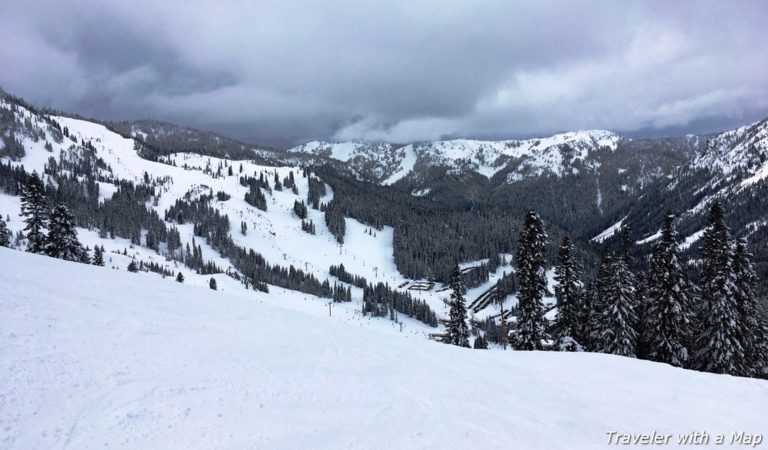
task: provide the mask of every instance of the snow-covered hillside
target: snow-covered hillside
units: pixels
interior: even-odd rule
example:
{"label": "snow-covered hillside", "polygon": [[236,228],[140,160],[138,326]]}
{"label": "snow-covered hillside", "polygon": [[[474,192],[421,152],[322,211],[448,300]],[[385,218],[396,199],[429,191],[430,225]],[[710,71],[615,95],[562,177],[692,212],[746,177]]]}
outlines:
{"label": "snow-covered hillside", "polygon": [[715,135],[706,141],[692,163],[692,167],[716,170],[726,175],[740,170],[754,173],[766,171],[765,164],[768,159],[768,120],[763,120],[749,125]]}
{"label": "snow-covered hillside", "polygon": [[235,290],[222,292],[165,281],[157,277],[77,264],[0,248],[0,445],[8,449],[64,448],[254,448],[277,449],[402,448],[571,449],[606,447],[609,432],[672,434],[669,445],[677,444],[677,434],[698,430],[730,436],[732,432],[766,433],[765,414],[768,401],[768,384],[762,381],[686,371],[646,361],[596,354],[468,350],[415,338],[378,320],[379,326],[361,328],[359,316],[327,315],[326,309],[297,295],[250,294],[246,299]]}
{"label": "snow-covered hillside", "polygon": [[[230,220],[232,240],[239,246],[257,251],[270,263],[288,267],[293,266],[322,280],[336,281],[329,274],[329,266],[342,264],[353,274],[365,277],[371,283],[383,282],[426,302],[442,318],[448,310],[444,302],[448,292],[437,292],[439,285],[429,291],[407,290],[410,280],[403,277],[396,268],[393,255],[393,231],[390,226],[375,231],[353,219],[345,218],[344,244],[339,244],[326,225],[323,212],[309,207],[306,218],[315,224],[316,234],[310,234],[302,230],[300,221],[293,209],[295,201],[307,201],[308,178],[302,176],[303,168],[296,166],[267,167],[248,160],[236,161],[190,153],[176,153],[161,157],[162,163],[139,157],[136,140],[122,136],[97,123],[61,116],[44,117],[18,105],[15,109],[18,120],[31,122],[33,128],[39,129],[38,135],[19,137],[25,149],[25,155],[15,160],[0,158],[1,162],[23,167],[28,172],[36,171],[42,174],[50,159],[79,160],[82,156],[85,142],[93,148],[96,156],[104,162],[104,167],[97,169],[103,180],[99,182],[99,197],[101,201],[112,196],[121,180],[139,184],[148,178],[158,183],[153,200],[146,204],[161,216],[179,199],[192,198],[221,191],[232,197],[226,200],[211,199],[210,205]],[[131,243],[129,239],[101,236],[99,230],[79,228],[80,240],[88,247],[102,246],[106,249],[108,267],[124,269],[133,260],[159,265],[173,273],[181,272],[192,284],[206,285],[210,277],[200,276],[178,261],[169,259],[163,246],[157,251]],[[289,189],[266,191],[267,211],[263,211],[245,202],[244,197],[249,188],[239,183],[242,175],[254,176],[261,173],[283,180],[293,172],[298,194]],[[0,213],[11,218],[7,226],[14,234],[22,230],[19,198],[0,192]],[[225,272],[238,273],[237,269],[198,235],[196,243],[202,248],[204,260],[213,262]],[[193,223],[177,224],[165,222],[178,228],[182,247],[192,244],[195,237]],[[350,285],[354,301],[345,307],[361,309],[362,289]],[[68,136],[60,139],[55,138],[46,120],[50,120],[67,130]],[[401,317],[409,326],[424,333],[426,327],[415,320]],[[333,196],[331,187],[326,185],[327,193],[320,201],[327,204]],[[499,278],[495,275],[481,290],[485,290]],[[245,235],[237,230],[243,221],[247,227]],[[9,103],[0,101],[0,108],[12,108]],[[515,300],[511,295],[507,300],[510,306]],[[222,273],[218,281],[228,278]]]}
{"label": "snow-covered hillside", "polygon": [[320,156],[344,162],[358,175],[366,179],[382,182],[391,178],[398,172],[408,156],[403,148],[385,142],[352,142],[332,143],[320,141],[313,141],[287,150],[292,154],[301,154],[315,156]]}
{"label": "snow-covered hillside", "polygon": [[569,170],[575,170],[570,166],[576,161],[583,161],[593,152],[603,149],[615,150],[620,139],[619,135],[605,130],[591,130],[558,134],[550,137],[522,140],[487,141],[462,139],[419,143],[398,147],[384,143],[342,142],[338,143],[312,142],[295,147],[290,152],[324,156],[349,163],[360,171],[373,167],[378,180],[384,184],[391,184],[415,171],[434,166],[448,167],[458,171],[475,171],[489,178],[509,165],[513,165],[511,172],[507,174],[507,182],[513,182],[528,177],[550,174],[561,176]]}

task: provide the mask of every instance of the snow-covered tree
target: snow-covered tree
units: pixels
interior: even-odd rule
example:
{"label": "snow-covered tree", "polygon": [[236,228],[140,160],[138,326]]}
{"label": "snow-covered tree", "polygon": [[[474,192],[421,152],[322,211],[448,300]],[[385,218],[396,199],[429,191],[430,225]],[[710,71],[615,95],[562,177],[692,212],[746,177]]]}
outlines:
{"label": "snow-covered tree", "polygon": [[450,284],[451,291],[449,318],[447,330],[447,343],[463,347],[469,347],[469,332],[466,320],[467,314],[464,297],[464,290],[461,279],[459,266],[455,265],[452,272]]}
{"label": "snow-covered tree", "polygon": [[631,228],[627,224],[623,224],[620,230],[621,250],[620,257],[625,260],[626,264],[631,268],[631,251],[635,244],[632,238]]}
{"label": "snow-covered tree", "polygon": [[87,257],[87,253],[83,248],[78,239],[77,234],[74,228],[73,217],[65,205],[60,204],[55,207],[50,216],[48,237],[45,251],[47,255],[56,258],[72,261],[84,262]]}
{"label": "snow-covered tree", "polygon": [[636,356],[637,335],[635,328],[637,320],[635,309],[635,293],[634,278],[627,265],[625,258],[620,257],[614,259],[611,265],[611,270],[605,295],[601,300],[603,311],[602,324],[603,328],[600,341],[603,346],[599,350],[605,353],[634,357]]}
{"label": "snow-covered tree", "polygon": [[594,314],[596,310],[595,305],[598,304],[598,296],[595,281],[589,281],[583,290],[580,306],[578,310],[578,326],[575,331],[577,340],[583,349],[589,351],[594,348],[593,342],[594,342],[592,333],[595,319]]}
{"label": "snow-covered tree", "polygon": [[607,300],[610,294],[611,279],[614,262],[614,257],[610,254],[605,253],[601,260],[597,275],[588,292],[586,298],[589,306],[588,321],[589,326],[586,346],[590,351],[603,351],[607,344],[604,340],[607,323]]}
{"label": "snow-covered tree", "polygon": [[642,272],[635,275],[635,285],[636,289],[635,300],[637,319],[636,325],[637,339],[637,357],[640,359],[647,359],[648,351],[648,347],[646,340],[648,333],[646,332],[647,312],[648,303],[647,298],[647,275]]}
{"label": "snow-covered tree", "polygon": [[8,229],[6,224],[1,215],[0,216],[0,246],[9,247],[11,243],[11,233]]}
{"label": "snow-covered tree", "polygon": [[736,294],[740,322],[738,327],[742,333],[742,344],[744,348],[746,371],[741,375],[768,378],[768,325],[760,311],[754,289],[757,280],[757,276],[752,263],[752,255],[748,249],[746,240],[740,238],[736,244],[734,255],[734,269],[737,289]]}
{"label": "snow-covered tree", "polygon": [[681,367],[688,365],[690,350],[692,310],[691,288],[685,273],[678,260],[678,247],[673,215],[668,215],[663,224],[659,241],[653,248],[647,284],[647,302],[645,312],[644,342],[647,347],[648,359]]}
{"label": "snow-covered tree", "polygon": [[94,249],[93,264],[94,265],[100,266],[104,266],[104,254],[103,256],[104,251],[103,247],[96,245]]}
{"label": "snow-covered tree", "polygon": [[45,251],[46,241],[46,236],[43,231],[46,227],[48,213],[47,209],[44,184],[36,172],[33,172],[28,178],[22,190],[21,199],[21,215],[24,219],[26,225],[24,231],[28,242],[27,247],[27,251],[34,253],[41,253]]}
{"label": "snow-covered tree", "polygon": [[582,300],[582,292],[579,274],[579,267],[573,257],[573,246],[570,239],[566,236],[560,245],[558,263],[555,269],[555,279],[557,283],[554,289],[557,302],[557,314],[553,332],[555,340],[555,348],[564,351],[581,351],[581,346],[577,338],[580,318],[579,314]]}
{"label": "snow-covered tree", "polygon": [[130,272],[134,273],[138,272],[138,266],[135,261],[136,260],[132,260],[127,267],[127,270]]}
{"label": "snow-covered tree", "polygon": [[734,256],[729,234],[729,229],[725,223],[723,206],[718,202],[714,202],[709,214],[709,225],[702,237],[701,257],[703,266],[701,277],[702,299],[697,318],[699,335],[696,341],[695,368],[708,372],[738,375],[748,372],[743,344],[742,331],[739,326],[741,322],[737,300],[736,274],[734,270]]}
{"label": "snow-covered tree", "polygon": [[545,330],[546,320],[543,314],[543,297],[548,293],[545,275],[545,254],[547,238],[543,223],[537,213],[530,211],[527,215],[520,235],[519,246],[515,256],[516,272],[518,283],[518,312],[514,346],[520,350],[540,350],[544,347],[542,341],[547,338]]}

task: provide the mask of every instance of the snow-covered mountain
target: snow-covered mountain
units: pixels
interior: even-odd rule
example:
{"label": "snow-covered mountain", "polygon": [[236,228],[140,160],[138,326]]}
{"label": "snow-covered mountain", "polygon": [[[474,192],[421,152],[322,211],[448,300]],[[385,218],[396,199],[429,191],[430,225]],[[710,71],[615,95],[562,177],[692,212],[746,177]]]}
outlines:
{"label": "snow-covered mountain", "polygon": [[317,156],[343,162],[361,178],[378,182],[384,182],[400,171],[402,166],[408,164],[406,151],[401,147],[388,143],[380,142],[351,142],[333,143],[321,141],[313,141],[287,150],[291,155],[307,155],[313,157]]}
{"label": "snow-covered mountain", "polygon": [[[124,181],[156,184],[147,206],[161,218],[178,199],[193,200],[222,191],[233,199],[209,202],[221,215],[227,215],[234,228],[245,222],[249,234],[231,233],[236,245],[255,248],[270,263],[301,268],[321,280],[327,279],[329,265],[343,263],[371,281],[378,278],[397,286],[408,281],[402,275],[404,260],[390,257],[404,246],[396,246],[396,227],[403,227],[403,212],[394,208],[422,209],[434,204],[438,211],[487,210],[502,209],[518,219],[529,209],[536,209],[555,228],[555,236],[566,234],[602,245],[613,245],[618,223],[631,225],[640,244],[652,244],[664,213],[675,210],[681,217],[679,228],[687,249],[695,250],[709,203],[718,198],[739,206],[728,210],[735,234],[761,242],[768,219],[762,193],[768,168],[767,121],[714,135],[659,139],[628,139],[611,132],[598,130],[566,133],[539,139],[495,141],[459,140],[416,143],[405,145],[359,142],[341,143],[311,142],[284,152],[240,143],[213,134],[153,121],[128,122],[105,125],[86,120],[39,113],[7,95],[0,102],[0,161],[42,173],[53,158],[60,173],[77,172],[64,166],[94,159],[89,170],[97,179],[99,201],[110,199]],[[352,175],[348,189],[359,190],[355,180],[372,181],[390,191],[368,191],[354,204],[346,203],[339,215],[346,215],[344,230],[329,229],[329,212],[319,210],[335,198],[331,185],[325,185],[326,196],[305,217],[315,225],[316,235],[301,232],[302,221],[293,210],[294,202],[308,200],[309,183],[303,172],[331,166],[331,179]],[[467,251],[466,234],[483,237],[472,242],[485,242],[487,238],[471,224],[445,240],[430,236],[426,227],[413,248],[435,247],[433,255],[424,255],[414,279],[441,273],[446,268],[427,266],[459,245]],[[265,191],[266,212],[242,200],[249,189],[239,178],[265,176],[282,181],[293,172],[297,190]],[[512,233],[499,232],[510,239],[472,251],[468,261],[486,258],[490,249],[511,252]],[[376,225],[377,253],[351,249],[358,244],[366,248],[371,224]],[[194,236],[193,226],[168,220],[166,226],[178,226],[185,246]],[[759,273],[768,273],[768,248],[755,248]],[[295,256],[310,247],[323,249],[315,255]],[[346,242],[339,258],[334,258],[340,236]],[[386,208],[368,208],[385,199],[390,202]],[[434,298],[429,303],[439,311],[444,305]],[[424,200],[413,204],[398,193]],[[217,260],[224,269],[232,265],[223,258]],[[88,224],[97,235],[99,223]],[[251,158],[234,161],[230,158],[247,156]]]}
{"label": "snow-covered mountain", "polygon": [[165,122],[149,120],[134,121],[114,122],[106,123],[108,128],[121,134],[122,136],[140,141],[143,145],[160,154],[166,154],[180,152],[186,152],[231,159],[254,159],[258,157],[270,158],[274,150],[267,147],[243,143],[211,132],[203,131],[188,127],[183,127]]}
{"label": "snow-covered mountain", "polygon": [[[725,175],[729,175],[738,172],[745,172],[752,175],[764,172],[768,158],[768,120],[764,120],[736,129],[717,134],[706,139],[700,137],[700,148],[691,164],[692,168],[715,170]],[[757,178],[750,181],[757,181]]]}
{"label": "snow-covered mountain", "polygon": [[700,373],[635,359],[584,353],[474,351],[427,341],[413,334],[342,309],[329,318],[325,304],[291,292],[253,293],[223,276],[220,291],[172,282],[147,274],[109,270],[0,248],[0,409],[0,446],[6,449],[119,447],[128,449],[161,448],[267,448],[271,449],[406,448],[465,448],[588,449],[605,447],[613,432],[670,434],[668,446],[677,446],[679,437],[701,429],[713,436],[722,432],[730,445],[734,433],[751,436],[765,433],[764,411],[768,393],[764,381]]}
{"label": "snow-covered mountain", "polygon": [[[509,447],[509,441],[527,448],[593,448],[607,443],[609,430],[655,430],[676,436],[694,429],[758,432],[761,416],[752,413],[768,396],[761,382],[697,373],[607,355],[469,351],[438,344],[448,313],[446,275],[458,261],[473,336],[499,336],[500,309],[514,330],[518,311],[513,260],[522,218],[529,209],[540,211],[550,238],[545,279],[553,293],[555,247],[565,235],[574,237],[578,261],[589,271],[615,242],[622,224],[633,227],[640,262],[658,236],[659,219],[670,210],[679,212],[680,248],[689,263],[694,263],[709,203],[723,199],[734,236],[750,238],[763,291],[768,267],[768,147],[765,121],[722,134],[662,139],[628,139],[603,131],[565,133],[548,138],[497,142],[457,140],[399,146],[383,143],[310,143],[287,152],[248,146],[211,134],[160,123],[128,123],[129,128],[38,110],[15,98],[0,94],[0,212],[13,236],[11,247],[25,249],[19,188],[40,173],[50,204],[65,204],[73,213],[79,240],[89,249],[104,248],[104,267],[91,267],[0,248],[0,407],[0,431],[0,446],[10,448],[88,448],[116,443],[123,447],[252,446],[271,448],[406,447]],[[558,311],[554,297],[543,298],[544,316],[551,321]],[[692,414],[716,406],[726,417]],[[658,386],[675,386],[672,401]]]}
{"label": "snow-covered mountain", "polygon": [[[237,259],[214,241],[214,231],[202,231],[202,224],[214,216],[185,220],[167,214],[181,202],[208,208],[227,222],[227,235],[232,247],[256,252],[264,262],[287,272],[279,277],[285,281],[295,277],[314,277],[319,283],[341,284],[350,290],[353,299],[348,308],[362,309],[362,288],[344,282],[329,273],[329,267],[343,265],[355,276],[363,277],[370,283],[384,283],[396,290],[426,304],[441,318],[445,315],[447,294],[439,283],[428,290],[408,289],[417,281],[405,277],[399,272],[394,260],[393,227],[383,226],[377,229],[350,218],[343,218],[343,244],[328,227],[323,207],[334,199],[333,189],[303,167],[286,165],[265,165],[259,160],[232,160],[186,152],[166,153],[146,158],[146,140],[122,136],[103,124],[64,116],[43,114],[10,100],[0,99],[0,115],[5,118],[4,142],[13,142],[13,154],[1,154],[0,163],[11,169],[22,169],[28,173],[37,172],[51,188],[74,174],[78,184],[93,176],[93,188],[76,187],[85,191],[82,201],[90,205],[78,214],[80,239],[88,248],[103,247],[108,255],[107,267],[124,271],[133,260],[151,271],[183,275],[188,283],[206,286],[211,275],[189,264],[190,247],[200,249],[200,260],[215,266],[223,278],[252,281]],[[155,214],[159,222],[143,217],[127,217],[113,223],[109,217],[93,221],[90,217],[118,194],[126,192],[126,182],[148,192],[137,215]],[[11,177],[4,193],[0,182],[0,212],[11,232],[18,236],[25,226],[20,218],[21,199],[13,194],[19,187]],[[244,200],[259,176],[268,179],[269,189],[258,189],[266,198],[263,209]],[[437,330],[403,314],[397,319],[423,336]],[[479,295],[511,268],[506,265],[492,272],[488,281],[472,291]],[[325,190],[314,208],[309,200],[311,178]],[[166,229],[179,231],[178,248],[174,250],[162,235]],[[490,308],[478,313],[478,320],[497,313]],[[126,219],[136,234],[119,230]],[[297,202],[307,206],[303,218],[296,211]],[[277,190],[277,183],[292,180],[293,186]],[[78,213],[77,202],[63,196],[59,201],[67,200]],[[159,238],[154,249],[150,244],[150,233]],[[269,286],[270,291],[286,288],[286,283]],[[507,309],[515,303],[515,296],[507,297]],[[293,275],[295,269],[302,271],[301,275]],[[312,223],[311,232],[303,228]]]}
{"label": "snow-covered mountain", "polygon": [[[766,185],[765,179],[768,175],[768,118],[737,129],[707,136],[689,136],[685,138],[693,150],[692,157],[687,162],[676,167],[667,176],[661,177],[646,193],[647,197],[639,201],[658,202],[679,215],[679,228],[684,235],[682,246],[688,249],[697,243],[702,234],[708,208],[717,199],[728,206],[729,221],[736,234],[750,239],[761,249],[765,226],[768,221],[768,209],[765,201]],[[627,222],[638,224],[644,233],[638,241],[642,244],[653,243],[658,236],[655,232],[658,228],[648,227],[646,221],[656,221],[660,208],[653,212],[641,204],[622,213],[629,216]],[[766,273],[766,256],[760,250],[758,258],[762,267],[761,273]]]}
{"label": "snow-covered mountain", "polygon": [[564,133],[544,138],[521,140],[487,141],[462,139],[445,141],[425,142],[399,146],[386,143],[348,142],[331,143],[315,141],[292,148],[289,152],[324,156],[347,163],[362,174],[370,174],[375,180],[384,184],[392,184],[411,174],[417,174],[430,167],[446,167],[455,172],[475,171],[489,178],[510,165],[513,169],[507,175],[507,182],[513,182],[528,177],[551,175],[561,176],[565,171],[578,170],[572,167],[574,162],[587,160],[591,153],[603,150],[614,151],[621,138],[617,134],[602,130],[592,130]]}

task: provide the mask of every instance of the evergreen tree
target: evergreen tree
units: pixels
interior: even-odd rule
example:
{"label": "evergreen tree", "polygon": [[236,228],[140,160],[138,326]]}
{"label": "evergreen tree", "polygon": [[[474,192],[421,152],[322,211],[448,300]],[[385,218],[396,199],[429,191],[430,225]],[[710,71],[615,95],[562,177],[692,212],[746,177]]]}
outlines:
{"label": "evergreen tree", "polygon": [[575,331],[575,338],[584,350],[590,351],[594,348],[592,332],[593,328],[593,315],[598,297],[595,281],[590,281],[584,289],[579,307],[577,311],[578,319],[578,326]]}
{"label": "evergreen tree", "polygon": [[484,337],[480,334],[474,341],[473,348],[476,349],[488,349],[488,344]]}
{"label": "evergreen tree", "polygon": [[495,322],[492,318],[488,317],[489,323],[492,327],[492,330],[497,337],[497,341],[501,344],[503,350],[507,350],[507,344],[509,340],[509,335],[506,318],[507,313],[504,309],[504,302],[507,295],[504,287],[499,284],[505,280],[505,276],[497,283],[497,287],[493,295],[496,303],[499,305],[499,315],[500,323],[497,331]]}
{"label": "evergreen tree", "polygon": [[692,309],[691,288],[683,269],[678,260],[678,247],[673,215],[667,215],[662,227],[660,241],[653,247],[647,286],[647,300],[644,344],[647,344],[648,358],[654,361],[667,363],[681,368],[688,364],[690,352]]}
{"label": "evergreen tree", "polygon": [[603,327],[601,339],[602,347],[601,352],[632,357],[636,356],[637,335],[635,329],[637,318],[635,311],[635,290],[633,277],[624,257],[618,257],[613,262],[605,296],[601,301],[603,308]]}
{"label": "evergreen tree", "polygon": [[448,337],[448,343],[463,347],[469,347],[469,332],[466,321],[466,310],[462,282],[458,265],[455,265],[451,277],[450,287],[452,291],[451,295],[449,317],[447,333]]}
{"label": "evergreen tree", "polygon": [[44,185],[37,172],[33,172],[28,178],[22,190],[21,199],[21,215],[24,219],[26,225],[24,230],[28,241],[27,251],[34,253],[40,253],[44,252],[46,243],[46,237],[43,230],[46,226],[47,220],[47,213],[45,191]]}
{"label": "evergreen tree", "polygon": [[127,270],[130,272],[134,273],[138,272],[138,266],[135,261],[136,260],[132,260],[127,267]]}
{"label": "evergreen tree", "polygon": [[518,305],[517,328],[515,332],[515,348],[521,350],[541,350],[543,340],[547,337],[545,333],[545,319],[543,313],[543,297],[548,293],[545,275],[545,254],[547,237],[543,223],[536,212],[530,211],[526,216],[520,236],[520,240],[515,260],[518,285]]}
{"label": "evergreen tree", "polygon": [[103,254],[104,250],[103,247],[96,245],[94,249],[93,265],[101,266],[105,266]]}
{"label": "evergreen tree", "polygon": [[180,283],[183,283],[185,278],[184,277],[182,273],[182,272],[179,271],[176,278],[176,281]]}
{"label": "evergreen tree", "polygon": [[754,292],[754,287],[757,281],[757,277],[752,262],[752,255],[748,250],[746,240],[739,239],[736,245],[734,257],[734,270],[736,277],[736,284],[737,288],[736,295],[740,322],[738,326],[742,333],[742,343],[744,350],[746,371],[741,375],[768,378],[768,332],[767,325],[758,305],[757,297]]}
{"label": "evergreen tree", "polygon": [[696,342],[695,364],[698,369],[709,372],[737,375],[748,372],[743,341],[742,330],[737,326],[741,323],[739,312],[733,249],[731,245],[728,228],[725,222],[723,207],[719,202],[714,202],[709,214],[709,225],[702,237],[701,257],[703,266],[701,278],[702,300],[697,319],[700,333]]}
{"label": "evergreen tree", "polygon": [[553,332],[555,339],[555,348],[564,351],[581,351],[581,346],[576,337],[580,319],[579,312],[582,293],[578,272],[579,268],[573,257],[573,246],[570,239],[566,235],[560,246],[558,264],[555,269],[555,279],[557,283],[555,290],[558,309]]}
{"label": "evergreen tree", "polygon": [[630,226],[625,224],[621,226],[620,232],[621,248],[621,252],[620,256],[625,262],[631,270],[631,252],[634,245],[634,240],[632,239]]}
{"label": "evergreen tree", "polygon": [[215,279],[215,278],[211,277],[209,281],[209,288],[213,290],[217,290],[217,283]]}
{"label": "evergreen tree", "polygon": [[637,358],[642,359],[648,359],[648,345],[646,341],[648,336],[647,327],[647,290],[647,278],[643,273],[639,273],[636,277],[636,282],[635,311],[637,315],[636,329],[637,335]]}
{"label": "evergreen tree", "polygon": [[592,351],[603,351],[608,343],[605,339],[606,335],[608,313],[608,301],[610,296],[612,272],[615,261],[612,255],[606,253],[603,256],[595,279],[588,294],[589,298],[588,329],[588,348]]}
{"label": "evergreen tree", "polygon": [[72,261],[86,262],[87,254],[78,239],[73,223],[73,216],[65,205],[60,204],[55,207],[50,216],[48,237],[45,251],[47,255],[56,258]]}
{"label": "evergreen tree", "polygon": [[5,222],[0,214],[0,246],[10,247],[11,241],[11,234],[7,227]]}

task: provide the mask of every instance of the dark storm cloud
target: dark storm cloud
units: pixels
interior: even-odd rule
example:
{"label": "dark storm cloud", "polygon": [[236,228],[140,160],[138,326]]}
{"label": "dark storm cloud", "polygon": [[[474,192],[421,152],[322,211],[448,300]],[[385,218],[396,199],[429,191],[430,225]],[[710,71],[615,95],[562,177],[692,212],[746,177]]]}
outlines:
{"label": "dark storm cloud", "polygon": [[728,2],[585,2],[317,1],[203,1],[174,2],[32,1],[7,3],[0,19],[0,86],[36,103],[110,119],[155,118],[215,130],[255,142],[284,145],[311,139],[378,139],[405,141],[451,137],[507,137],[540,134],[576,128],[605,128],[632,133],[701,131],[702,123],[715,128],[768,115],[768,59],[767,7],[760,1]]}

